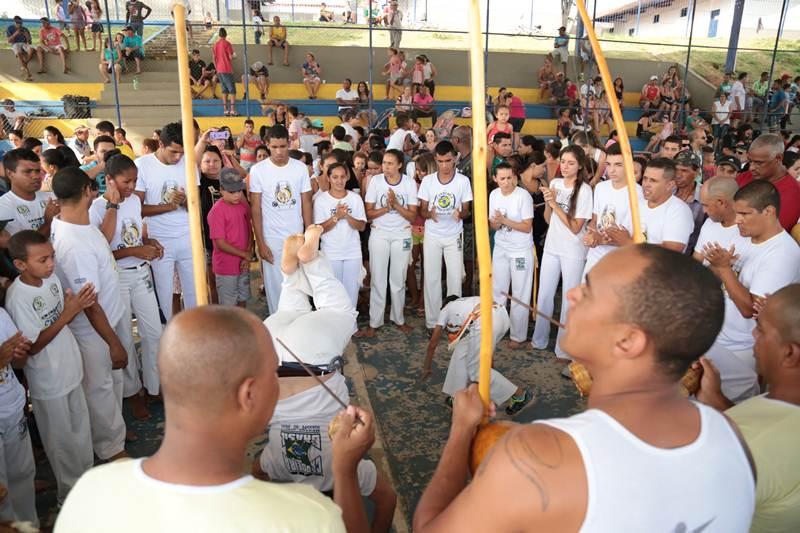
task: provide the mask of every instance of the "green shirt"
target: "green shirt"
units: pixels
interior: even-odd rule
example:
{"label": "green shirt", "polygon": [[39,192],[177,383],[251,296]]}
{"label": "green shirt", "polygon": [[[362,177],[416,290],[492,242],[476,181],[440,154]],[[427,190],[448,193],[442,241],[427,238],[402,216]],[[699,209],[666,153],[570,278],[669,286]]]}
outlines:
{"label": "green shirt", "polygon": [[755,95],[761,96],[765,96],[769,85],[769,81],[763,81],[763,82],[759,80],[754,82],[752,87]]}

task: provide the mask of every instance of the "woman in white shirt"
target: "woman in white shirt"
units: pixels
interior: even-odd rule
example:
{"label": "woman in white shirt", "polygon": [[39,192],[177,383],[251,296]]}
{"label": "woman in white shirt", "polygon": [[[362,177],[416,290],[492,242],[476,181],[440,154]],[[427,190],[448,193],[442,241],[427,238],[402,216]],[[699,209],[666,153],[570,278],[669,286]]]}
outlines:
{"label": "woman in white shirt", "polygon": [[[534,273],[533,240],[532,229],[533,225],[534,209],[532,196],[524,189],[517,186],[517,178],[510,164],[503,162],[496,166],[493,178],[499,187],[492,191],[489,198],[489,224],[495,232],[495,244],[492,257],[493,285],[494,301],[500,305],[505,305],[507,299],[503,293],[508,293],[510,287],[512,295],[526,304],[530,303]],[[530,313],[526,307],[512,302],[510,314],[510,347],[517,348],[526,340]]]}
{"label": "woman in white shirt", "polygon": [[[549,189],[543,189],[545,204],[545,218],[549,224],[541,265],[539,291],[537,301],[537,310],[546,315],[552,315],[556,290],[560,278],[562,282],[562,295],[560,321],[564,323],[568,309],[567,292],[580,284],[588,249],[583,243],[583,236],[587,221],[592,218],[593,196],[592,190],[588,183],[588,163],[585,152],[579,146],[573,145],[562,150],[560,166],[562,177],[552,180]],[[537,317],[532,340],[533,347],[537,349],[546,349],[549,341],[550,333],[550,323],[542,317]],[[563,332],[559,330],[554,353],[560,358],[570,358],[567,354],[560,349],[559,341]]]}
{"label": "woman in white shirt", "polygon": [[730,125],[730,117],[731,103],[728,99],[727,93],[721,93],[718,100],[713,103],[712,108],[712,131],[714,138],[721,151],[721,144],[719,141],[726,135]]}
{"label": "woman in white shirt", "polygon": [[330,187],[328,191],[321,191],[313,200],[314,223],[322,226],[321,249],[331,265],[335,277],[341,281],[349,295],[354,308],[356,307],[361,275],[362,257],[359,234],[366,227],[366,215],[363,202],[359,194],[349,191],[345,187],[349,179],[349,170],[346,165],[337,162],[328,166],[327,171]]}
{"label": "woman in white shirt", "polygon": [[369,329],[357,332],[356,336],[375,336],[375,330],[383,325],[386,300],[387,282],[391,295],[391,305],[390,318],[404,333],[410,332],[411,327],[405,324],[403,310],[405,302],[406,276],[412,248],[411,225],[416,217],[418,203],[416,186],[414,180],[399,172],[405,157],[400,150],[388,149],[383,157],[382,167],[383,173],[375,176],[370,180],[365,198],[367,216],[371,223],[371,232],[369,240],[370,274],[371,280]]}

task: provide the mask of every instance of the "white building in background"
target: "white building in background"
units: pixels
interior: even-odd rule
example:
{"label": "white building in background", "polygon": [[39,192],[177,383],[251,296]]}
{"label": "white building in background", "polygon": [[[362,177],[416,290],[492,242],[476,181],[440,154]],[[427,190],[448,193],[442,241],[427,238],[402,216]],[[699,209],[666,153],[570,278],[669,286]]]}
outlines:
{"label": "white building in background", "polygon": [[[692,0],[637,0],[614,8],[603,10],[598,9],[597,21],[603,32],[626,36],[636,36],[649,40],[659,37],[675,37],[688,36],[691,22]],[[728,39],[733,19],[735,0],[697,0],[693,29],[695,37]],[[774,38],[778,28],[783,0],[744,0],[745,7],[742,18],[740,34],[741,38],[758,37]],[[800,38],[800,0],[789,0],[783,31],[783,38]]]}

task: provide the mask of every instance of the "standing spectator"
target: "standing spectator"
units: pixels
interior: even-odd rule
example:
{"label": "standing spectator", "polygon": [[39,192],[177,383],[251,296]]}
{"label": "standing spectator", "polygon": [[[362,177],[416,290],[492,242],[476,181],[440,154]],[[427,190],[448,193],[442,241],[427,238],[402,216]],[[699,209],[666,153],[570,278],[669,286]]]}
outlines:
{"label": "standing spectator", "polygon": [[13,24],[8,26],[6,33],[7,41],[11,46],[13,52],[20,64],[21,69],[25,74],[25,81],[32,81],[33,78],[29,69],[28,65],[36,53],[40,66],[40,70],[42,70],[43,61],[41,49],[33,46],[31,33],[24,25],[21,17],[15,16],[13,20]]}
{"label": "standing spectator", "polygon": [[157,239],[163,248],[163,256],[151,263],[156,291],[164,318],[170,320],[172,313],[173,278],[176,270],[182,291],[184,310],[196,306],[196,292],[192,269],[192,257],[185,189],[186,179],[186,163],[183,156],[185,143],[191,150],[191,144],[184,142],[180,123],[170,123],[162,128],[156,153],[138,158],[135,162],[139,170],[135,191],[142,202],[142,216],[146,217],[149,237]]}
{"label": "standing spectator", "polygon": [[[738,126],[740,120],[746,120],[747,102],[747,90],[748,72],[742,72],[737,76],[737,80],[732,85],[730,93],[731,109],[731,123],[734,128]],[[717,137],[715,133],[715,139],[721,139],[721,137]]]}
{"label": "standing spectator", "polygon": [[736,179],[741,188],[755,180],[766,180],[772,183],[777,189],[780,196],[780,203],[778,216],[781,224],[786,231],[790,231],[800,218],[800,183],[788,173],[782,161],[784,153],[784,144],[779,134],[763,134],[754,140],[750,145],[746,155],[750,163],[749,170],[739,175]]}
{"label": "standing spectator", "polygon": [[569,37],[566,31],[566,27],[562,26],[558,29],[559,34],[555,37],[554,44],[554,49],[552,55],[555,63],[561,63],[564,76],[567,74],[567,64],[569,56],[568,46],[569,44]]}
{"label": "standing spectator", "polygon": [[109,37],[104,40],[104,45],[101,54],[99,66],[99,70],[104,83],[111,83],[109,75],[113,73],[119,85],[120,81],[122,68],[122,56],[118,45]]}
{"label": "standing spectator", "polygon": [[615,96],[619,104],[621,112],[624,108],[624,83],[622,77],[615,78],[613,83]]}
{"label": "standing spectator", "polygon": [[434,99],[430,94],[427,86],[422,85],[419,92],[413,96],[413,104],[414,110],[412,116],[416,119],[424,116],[432,119],[431,125],[435,124],[437,119],[437,113],[434,104]]}
{"label": "standing spectator", "polygon": [[525,106],[520,98],[511,92],[507,93],[507,100],[510,111],[510,115],[509,122],[511,123],[513,130],[513,143],[515,147],[519,146],[520,133],[524,126],[526,118],[526,111]]}
{"label": "standing spectator", "polygon": [[398,4],[397,0],[391,0],[390,5],[389,12],[386,18],[386,25],[390,27],[390,48],[399,49],[402,37],[402,20],[403,16],[401,11],[398,8]]}
{"label": "standing spectator", "polygon": [[513,125],[509,122],[510,118],[510,110],[509,106],[505,104],[496,106],[495,113],[496,120],[490,123],[487,127],[487,139],[489,143],[494,142],[494,138],[497,133],[506,133],[510,135],[513,134]]}
{"label": "standing spectator", "polygon": [[383,69],[382,74],[387,77],[386,84],[386,94],[385,99],[389,100],[393,98],[393,93],[399,93],[404,73],[403,62],[401,54],[395,48],[388,48],[389,58]]}
{"label": "standing spectator", "polygon": [[139,37],[143,37],[144,20],[150,16],[152,9],[148,6],[139,0],[128,0],[126,4],[126,14],[125,23],[133,28],[135,32]]}
{"label": "standing spectator", "polygon": [[321,65],[317,62],[313,53],[309,52],[306,55],[306,60],[301,67],[301,72],[303,76],[303,82],[308,94],[308,99],[316,99],[318,91],[322,82],[321,79],[321,74],[322,70]]}
{"label": "standing spectator", "polygon": [[[555,295],[559,280],[562,279],[562,294],[579,285],[586,261],[587,248],[583,241],[586,222],[592,218],[593,200],[592,188],[587,184],[590,178],[587,158],[583,149],[577,146],[568,146],[560,152],[560,167],[562,178],[553,179],[549,187],[543,190],[545,204],[545,218],[549,224],[540,271],[541,284],[536,305],[538,310],[548,316],[553,314]],[[533,348],[546,350],[550,337],[550,322],[537,316],[532,341]],[[570,358],[559,344],[564,330],[560,329],[556,340],[555,353],[558,358]],[[562,297],[560,321],[564,323],[569,307],[569,299]]]}
{"label": "standing spectator", "polygon": [[236,92],[233,74],[232,60],[236,55],[231,44],[227,39],[227,32],[225,28],[219,28],[219,38],[212,48],[212,55],[215,66],[218,79],[222,89],[223,109],[225,116],[239,116],[236,110]]}
{"label": "standing spectator", "polygon": [[335,96],[338,107],[338,114],[340,118],[343,116],[344,112],[357,109],[359,97],[357,91],[353,90],[352,85],[352,81],[348,78],[346,78],[343,83],[341,88],[337,91]]}
{"label": "standing spectator", "polygon": [[141,35],[137,34],[131,26],[127,26],[123,31],[125,35],[122,42],[121,50],[123,59],[126,61],[134,60],[136,67],[136,74],[141,74],[141,62],[144,57],[144,50],[143,41]]}
{"label": "standing spectator", "polygon": [[250,171],[250,200],[252,208],[252,218],[256,240],[256,244],[262,263],[263,276],[268,306],[270,314],[277,312],[282,283],[281,264],[284,240],[291,235],[301,233],[305,227],[312,224],[312,196],[310,179],[305,164],[289,157],[289,135],[285,127],[279,125],[269,128],[267,135],[267,143],[270,153],[269,158],[253,166]]}
{"label": "standing spectator", "polygon": [[42,53],[40,73],[46,72],[46,67],[44,61],[44,54],[50,53],[59,55],[63,69],[63,73],[69,73],[66,60],[66,54],[69,50],[69,44],[68,40],[59,29],[51,25],[47,16],[40,19],[42,25],[40,32],[40,38],[41,44],[39,48]]}
{"label": "standing spectator", "polygon": [[314,212],[314,223],[322,226],[321,249],[330,263],[335,277],[343,284],[354,308],[357,304],[358,292],[361,283],[362,255],[359,234],[366,226],[366,214],[362,198],[359,194],[345,189],[349,176],[349,171],[346,165],[336,162],[327,168],[330,190],[318,193],[313,202]]}
{"label": "standing spectator", "polygon": [[251,15],[252,23],[254,27],[254,32],[255,44],[257,45],[261,44],[261,38],[263,34],[263,21],[261,13],[258,9],[251,10]]}
{"label": "standing spectator", "polygon": [[212,258],[212,269],[216,279],[217,292],[220,305],[245,307],[250,295],[250,261],[254,251],[250,208],[244,197],[245,183],[234,169],[223,169],[220,175],[221,200],[217,201],[208,214],[209,237],[214,243]]}
{"label": "standing spectator", "polygon": [[251,119],[246,119],[244,123],[244,130],[241,135],[237,138],[236,147],[239,151],[240,155],[240,164],[247,172],[256,162],[256,148],[262,144],[262,139],[254,132],[254,121]]}
{"label": "standing spectator", "polygon": [[551,88],[551,84],[556,78],[553,68],[553,60],[551,55],[544,56],[545,57],[543,66],[539,69],[537,77],[538,77],[538,84],[540,91],[540,101],[547,102]]}
{"label": "standing spectator", "polygon": [[427,86],[432,97],[436,96],[435,95],[435,78],[437,74],[437,71],[434,65],[426,55],[422,54],[421,56],[423,60],[423,84]]}
{"label": "standing spectator", "polygon": [[752,85],[752,109],[753,119],[760,124],[762,121],[762,116],[768,104],[767,92],[770,86],[768,78],[769,76],[769,72],[762,72],[759,80],[754,82]]}
{"label": "standing spectator", "polygon": [[779,125],[783,128],[785,122],[786,94],[781,80],[774,80],[772,86],[772,91],[768,98],[768,109],[767,122],[770,133],[778,130]]}
{"label": "standing spectator", "polygon": [[87,17],[83,7],[80,2],[80,0],[70,0],[68,11],[73,29],[75,33],[77,51],[80,51],[82,41],[84,49],[88,49],[85,34],[85,29],[87,25]]}
{"label": "standing spectator", "polygon": [[592,62],[594,58],[593,53],[590,42],[588,36],[584,36],[580,41],[579,51],[580,61],[580,79],[583,80],[584,78],[584,73],[586,69]]}
{"label": "standing spectator", "polygon": [[280,16],[273,16],[273,24],[270,28],[268,47],[268,65],[273,65],[273,48],[283,48],[283,66],[289,66],[288,58],[289,50],[289,44],[287,38],[287,28],[281,24]]}
{"label": "standing spectator", "polygon": [[718,99],[712,105],[712,130],[714,138],[717,142],[718,152],[721,151],[721,140],[726,135],[730,125],[731,110],[732,106],[727,93],[721,93]]}
{"label": "standing spectator", "polygon": [[463,255],[463,244],[462,240],[463,220],[471,215],[470,207],[473,197],[469,179],[456,171],[456,150],[449,141],[440,141],[436,148],[435,157],[438,171],[423,178],[418,193],[420,215],[425,219],[425,238],[423,244],[424,292],[426,324],[427,329],[434,329],[442,304],[442,291],[441,274],[443,257],[445,263],[447,278],[446,295],[461,297],[462,291]]}
{"label": "standing spectator", "polygon": [[103,39],[102,35],[103,31],[103,11],[98,0],[89,0],[86,4],[89,16],[88,21],[90,24],[90,30],[92,34],[92,39],[93,43],[91,51],[96,51],[98,40],[102,47]]}

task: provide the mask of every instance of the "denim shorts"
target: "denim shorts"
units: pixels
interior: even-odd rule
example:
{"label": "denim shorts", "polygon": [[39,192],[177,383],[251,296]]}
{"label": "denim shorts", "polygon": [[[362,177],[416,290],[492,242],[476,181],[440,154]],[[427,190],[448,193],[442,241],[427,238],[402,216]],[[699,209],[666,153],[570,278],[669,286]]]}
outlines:
{"label": "denim shorts", "polygon": [[233,74],[229,73],[219,73],[217,74],[221,89],[223,94],[235,94],[235,86],[234,81]]}

